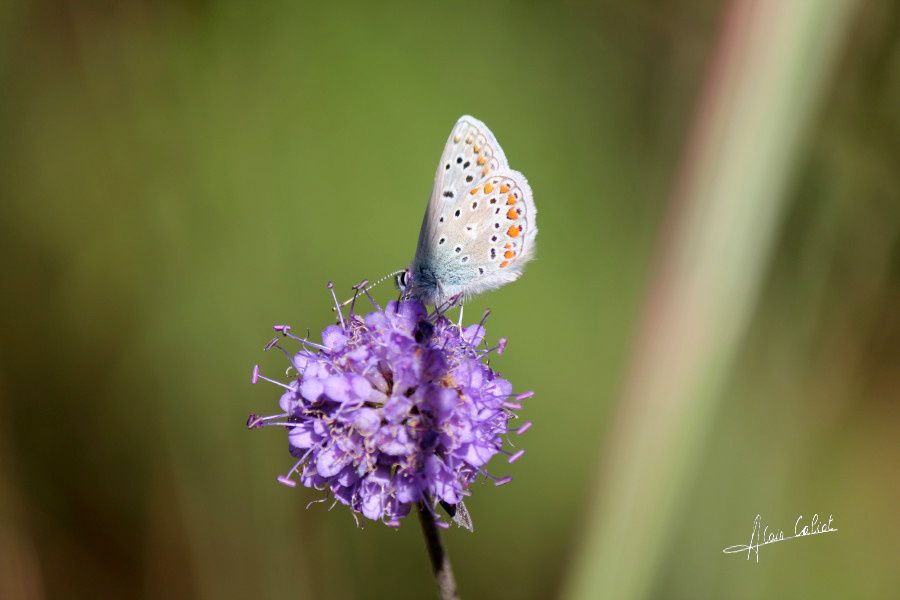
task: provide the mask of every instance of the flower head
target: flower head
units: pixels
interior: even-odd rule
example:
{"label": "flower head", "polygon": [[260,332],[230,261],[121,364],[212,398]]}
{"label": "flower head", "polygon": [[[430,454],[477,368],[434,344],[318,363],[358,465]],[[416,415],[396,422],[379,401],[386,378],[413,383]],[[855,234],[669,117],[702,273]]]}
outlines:
{"label": "flower head", "polygon": [[[275,426],[286,428],[294,466],[277,481],[294,488],[298,479],[304,486],[327,491],[339,502],[368,518],[396,526],[420,500],[431,509],[437,502],[453,506],[462,501],[479,474],[500,486],[511,479],[488,474],[486,465],[497,453],[504,453],[511,464],[522,456],[523,450],[512,452],[502,449],[509,432],[525,433],[531,423],[509,427],[523,401],[532,393],[514,394],[511,385],[482,360],[493,351],[502,352],[507,343],[503,337],[495,348],[478,348],[484,339],[486,314],[479,324],[462,329],[449,321],[438,308],[429,313],[416,299],[390,303],[383,310],[372,300],[375,310],[363,316],[351,313],[345,318],[338,305],[339,324],[326,326],[319,344],[295,335],[287,324],[273,327],[280,334],[265,347],[282,351],[290,363],[291,381],[283,382],[266,377],[254,366],[251,382],[262,380],[281,386],[280,413],[268,416],[249,415],[248,428]],[[299,344],[299,350],[289,350],[280,344],[285,337]]]}

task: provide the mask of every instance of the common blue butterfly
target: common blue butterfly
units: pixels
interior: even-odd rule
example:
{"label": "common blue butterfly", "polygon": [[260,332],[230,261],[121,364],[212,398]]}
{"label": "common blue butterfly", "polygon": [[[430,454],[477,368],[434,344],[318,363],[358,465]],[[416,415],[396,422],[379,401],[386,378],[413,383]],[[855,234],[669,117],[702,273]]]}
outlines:
{"label": "common blue butterfly", "polygon": [[536,233],[536,209],[530,188],[524,176],[510,168],[501,146],[486,124],[466,114],[456,122],[445,145],[436,173],[433,187],[421,228],[415,255],[410,267],[397,276],[397,285],[405,296],[418,299],[428,304],[441,305],[454,298],[461,300],[497,288],[518,278],[534,253]]}

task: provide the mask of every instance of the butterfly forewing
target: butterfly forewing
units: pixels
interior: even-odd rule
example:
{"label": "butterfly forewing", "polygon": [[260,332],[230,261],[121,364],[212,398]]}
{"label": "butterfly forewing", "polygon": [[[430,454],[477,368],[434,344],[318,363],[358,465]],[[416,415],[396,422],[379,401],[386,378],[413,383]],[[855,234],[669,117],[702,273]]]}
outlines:
{"label": "butterfly forewing", "polygon": [[[502,150],[491,132],[481,121],[469,116],[463,116],[455,124],[448,138],[436,170],[434,183],[422,227],[417,254],[427,251],[437,225],[445,222],[450,208],[461,201],[466,190],[498,169],[507,167],[507,162]],[[438,221],[443,217],[444,221]]]}
{"label": "butterfly forewing", "polygon": [[451,201],[459,198],[460,192],[488,176],[491,172],[508,166],[505,155],[495,137],[483,122],[469,116],[463,116],[458,120],[449,136],[437,168],[435,185],[432,191],[431,204],[438,200]]}

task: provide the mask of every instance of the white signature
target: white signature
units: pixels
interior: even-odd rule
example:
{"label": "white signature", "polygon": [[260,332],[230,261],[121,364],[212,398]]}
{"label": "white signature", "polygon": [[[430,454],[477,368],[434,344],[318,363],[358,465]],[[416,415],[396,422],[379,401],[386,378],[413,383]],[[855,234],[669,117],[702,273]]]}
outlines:
{"label": "white signature", "polygon": [[723,553],[729,554],[746,552],[748,561],[755,552],[756,562],[759,563],[759,549],[763,546],[798,538],[828,533],[837,532],[836,528],[832,527],[833,521],[833,515],[829,515],[827,522],[823,521],[818,514],[813,515],[809,522],[802,525],[803,515],[799,516],[795,522],[794,535],[785,535],[783,530],[770,529],[768,523],[763,527],[759,513],[754,520],[749,543],[730,546],[724,549]]}

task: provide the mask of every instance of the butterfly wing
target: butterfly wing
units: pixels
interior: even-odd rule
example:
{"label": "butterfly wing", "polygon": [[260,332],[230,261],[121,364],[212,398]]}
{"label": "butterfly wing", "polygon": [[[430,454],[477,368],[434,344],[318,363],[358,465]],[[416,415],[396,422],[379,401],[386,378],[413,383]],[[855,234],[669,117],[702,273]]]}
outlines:
{"label": "butterfly wing", "polygon": [[525,264],[533,255],[536,232],[536,212],[530,187],[522,174],[510,169],[502,149],[486,125],[472,117],[464,116],[458,120],[449,137],[437,169],[434,186],[420,233],[418,246],[412,267],[413,281],[412,295],[430,303],[439,304],[457,293],[467,297],[501,286],[519,277]]}

